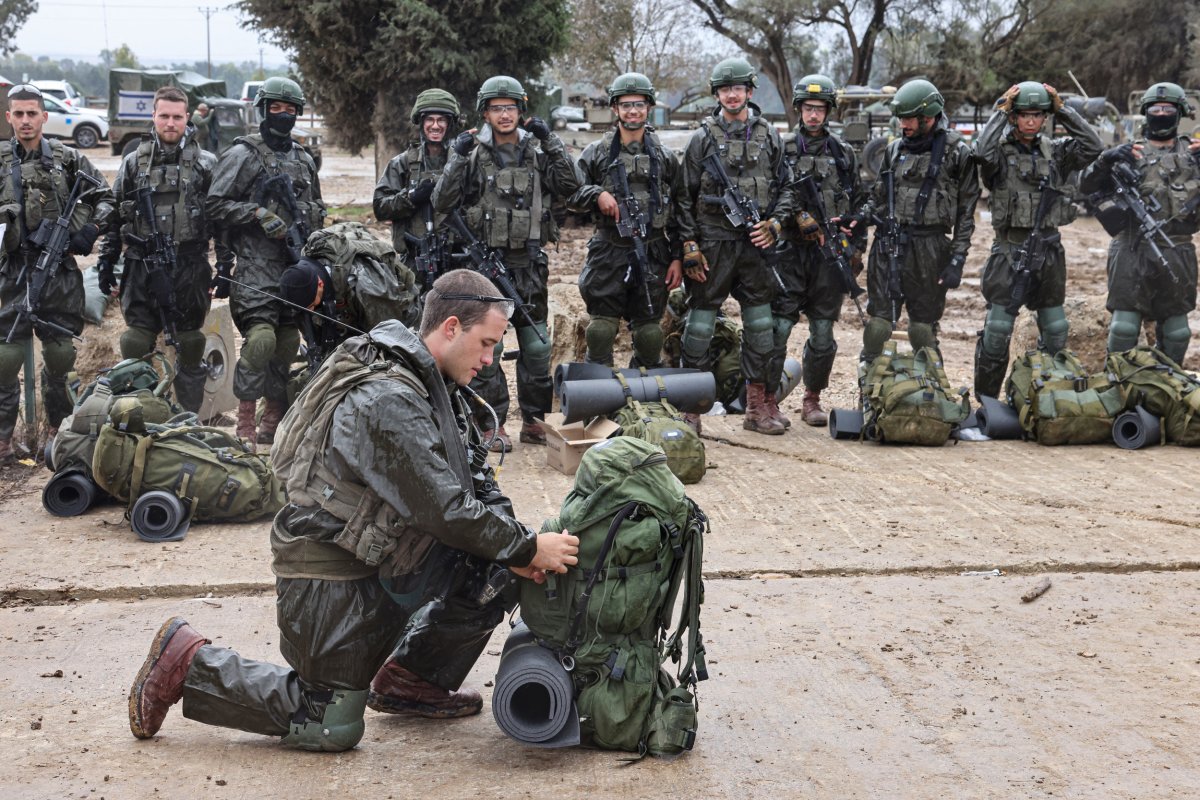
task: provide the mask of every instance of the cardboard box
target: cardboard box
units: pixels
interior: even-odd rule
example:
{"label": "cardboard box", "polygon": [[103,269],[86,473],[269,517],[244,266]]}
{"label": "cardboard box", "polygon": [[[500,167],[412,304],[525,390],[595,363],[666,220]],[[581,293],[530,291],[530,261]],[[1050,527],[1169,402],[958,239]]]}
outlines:
{"label": "cardboard box", "polygon": [[606,418],[598,417],[586,425],[582,422],[565,424],[563,415],[557,412],[546,415],[543,425],[546,435],[547,464],[566,475],[575,475],[584,452],[593,445],[609,438],[621,428],[618,424]]}

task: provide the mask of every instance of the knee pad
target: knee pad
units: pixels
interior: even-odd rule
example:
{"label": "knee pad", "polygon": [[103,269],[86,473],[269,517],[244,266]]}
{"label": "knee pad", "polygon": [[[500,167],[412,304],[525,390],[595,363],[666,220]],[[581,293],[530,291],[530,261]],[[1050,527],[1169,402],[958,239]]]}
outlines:
{"label": "knee pad", "polygon": [[[551,353],[551,345],[545,322],[539,322],[532,326],[524,326],[517,331],[522,360],[533,373],[538,375],[549,372]],[[537,331],[541,332],[546,341],[544,343],[538,338]]]}
{"label": "knee pad", "polygon": [[833,336],[834,320],[828,319],[810,319],[808,327],[810,336],[806,346],[815,354],[825,354],[836,352],[837,346]]}
{"label": "knee pad", "polygon": [[1040,348],[1053,354],[1058,352],[1066,347],[1069,328],[1069,324],[1062,306],[1039,309],[1037,315],[1041,341]]}
{"label": "knee pad", "polygon": [[1014,316],[998,306],[993,305],[987,312],[982,335],[982,352],[994,358],[1007,360],[1014,324]]}
{"label": "knee pad", "polygon": [[71,339],[53,339],[42,342],[42,354],[44,366],[46,373],[56,378],[65,378],[74,367],[76,358],[76,349]]}
{"label": "knee pad", "polygon": [[179,343],[176,350],[179,363],[184,366],[191,368],[198,367],[203,357],[206,340],[205,334],[197,330],[178,332],[177,337]]}
{"label": "knee pad", "polygon": [[271,325],[260,323],[252,326],[247,333],[240,354],[240,359],[246,363],[248,367],[257,372],[265,372],[269,362],[274,355],[277,348],[276,331]]}
{"label": "knee pad", "polygon": [[934,330],[933,325],[926,323],[909,322],[909,337],[910,343],[914,352],[923,347],[931,347],[938,350],[938,342]]}
{"label": "knee pad", "polygon": [[699,309],[693,309],[688,312],[681,343],[684,356],[693,363],[701,361],[705,356],[714,333],[717,314],[717,310]]}
{"label": "knee pad", "polygon": [[658,365],[662,361],[663,331],[659,323],[653,320],[634,324],[632,334],[634,354],[639,365],[648,368],[652,368]]}
{"label": "knee pad", "polygon": [[863,332],[863,349],[861,359],[871,361],[879,355],[893,332],[893,327],[890,321],[881,317],[871,316]]}
{"label": "knee pad", "polygon": [[773,344],[776,351],[785,350],[790,337],[791,332],[795,326],[795,322],[785,317],[773,316],[772,325]]}
{"label": "knee pad", "polygon": [[130,326],[122,334],[120,338],[120,350],[123,359],[140,358],[154,351],[157,343],[157,334],[145,328]]}
{"label": "knee pad", "polygon": [[1120,352],[1131,349],[1137,345],[1141,324],[1141,315],[1136,311],[1116,310],[1112,312],[1109,329],[1107,345],[1108,352]]}
{"label": "knee pad", "polygon": [[1176,315],[1165,320],[1161,323],[1162,337],[1160,348],[1167,356],[1178,363],[1182,363],[1190,342],[1191,334],[1186,315]]}
{"label": "knee pad", "polygon": [[9,385],[17,382],[24,363],[25,349],[26,345],[19,343],[6,343],[0,340],[0,385]]}
{"label": "knee pad", "polygon": [[298,749],[323,752],[341,752],[355,748],[365,732],[364,714],[368,695],[367,691],[339,690],[332,690],[332,697],[325,706],[321,719],[308,719],[306,707],[302,707],[293,718],[289,726],[289,732],[281,738],[283,744]]}
{"label": "knee pad", "polygon": [[586,327],[585,336],[589,361],[611,365],[613,360],[613,345],[619,332],[620,320],[613,317],[593,316]]}
{"label": "knee pad", "polygon": [[299,329],[295,327],[284,327],[275,330],[275,346],[273,354],[273,359],[285,365],[290,365],[296,357],[299,351],[301,336]]}
{"label": "knee pad", "polygon": [[504,351],[503,341],[497,343],[493,351],[493,357],[491,363],[481,368],[477,375],[477,379],[481,381],[486,381],[494,376],[499,370]]}
{"label": "knee pad", "polygon": [[766,355],[770,353],[773,341],[773,318],[769,304],[753,306],[742,308],[743,324],[743,337],[746,348],[753,352]]}

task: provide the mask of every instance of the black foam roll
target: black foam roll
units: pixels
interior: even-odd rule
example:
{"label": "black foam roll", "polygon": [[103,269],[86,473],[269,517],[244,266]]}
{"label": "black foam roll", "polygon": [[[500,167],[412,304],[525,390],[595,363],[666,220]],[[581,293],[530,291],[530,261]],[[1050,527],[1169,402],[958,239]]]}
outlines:
{"label": "black foam roll", "polygon": [[1022,429],[1017,411],[994,397],[982,396],[981,404],[976,413],[979,428],[989,439],[1018,439],[1022,437]]}
{"label": "black foam roll", "polygon": [[1112,432],[1114,442],[1123,449],[1140,449],[1147,446],[1158,444],[1161,440],[1161,424],[1160,419],[1139,405],[1132,410],[1118,415],[1114,421]]}
{"label": "black foam roll", "polygon": [[849,409],[832,409],[829,414],[828,427],[831,437],[836,440],[850,440],[859,438],[863,423],[863,413],[857,410]]}
{"label": "black foam roll", "polygon": [[131,527],[137,536],[145,541],[158,543],[178,541],[184,538],[190,526],[190,517],[189,508],[175,495],[167,491],[157,490],[142,495],[134,504],[130,514]]}
{"label": "black foam roll", "polygon": [[[606,365],[580,362],[559,364],[555,369],[553,380],[553,389],[555,394],[561,398],[561,388],[563,383],[570,381],[612,378],[614,370]],[[661,367],[647,370],[647,375],[670,375],[695,373],[699,371],[691,368],[680,368]],[[633,368],[624,368],[617,371],[627,379],[642,377],[641,370]]]}
{"label": "black foam roll", "polygon": [[545,748],[579,745],[580,737],[578,713],[574,701],[574,686],[570,675],[550,650],[538,645],[533,634],[523,622],[519,622],[510,633],[503,648],[492,697],[492,712],[497,724],[505,734],[522,743]]}
{"label": "black foam roll", "polygon": [[81,471],[72,470],[57,474],[51,478],[43,489],[42,500],[44,508],[53,515],[63,517],[77,516],[86,512],[95,502],[100,490],[92,480]]}
{"label": "black foam roll", "polygon": [[[563,382],[560,395],[561,409],[567,423],[609,414],[623,407],[626,402],[624,390],[620,382],[613,378],[603,379],[573,380]],[[716,382],[712,372],[692,372],[660,376],[666,390],[667,400],[682,412],[703,414],[712,408],[716,393]],[[660,398],[658,381],[654,376],[626,379],[634,400],[641,402],[657,402]]]}

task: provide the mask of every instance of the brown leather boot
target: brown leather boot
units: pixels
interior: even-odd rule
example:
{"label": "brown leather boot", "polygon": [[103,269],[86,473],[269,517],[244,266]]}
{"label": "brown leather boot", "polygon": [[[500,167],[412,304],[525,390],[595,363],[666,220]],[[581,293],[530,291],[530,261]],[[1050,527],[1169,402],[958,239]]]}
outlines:
{"label": "brown leather boot", "polygon": [[827,425],[828,421],[828,415],[820,406],[820,393],[809,390],[806,390],[803,396],[802,405],[802,413],[801,418],[807,424],[814,427],[823,427]]}
{"label": "brown leather boot", "polygon": [[159,730],[170,707],[181,699],[187,673],[196,651],[202,646],[212,642],[199,634],[181,617],[172,617],[163,624],[155,636],[148,655],[131,686],[128,701],[130,729],[134,736],[140,739],[150,738]]}
{"label": "brown leather boot", "polygon": [[791,427],[791,420],[782,412],[778,403],[776,392],[772,392],[768,390],[764,392],[764,400],[769,413],[775,420],[783,425],[785,430]]}
{"label": "brown leather boot", "polygon": [[545,446],[546,442],[546,437],[544,429],[541,423],[536,418],[523,422],[519,436],[519,440],[523,443]]}
{"label": "brown leather boot", "polygon": [[257,439],[255,416],[258,403],[254,400],[239,400],[236,428],[236,436],[248,443],[252,452]]}
{"label": "brown leather boot", "polygon": [[380,713],[407,714],[437,719],[463,717],[478,714],[482,707],[482,696],[473,689],[446,690],[422,679],[390,658],[379,670],[373,680],[368,695],[367,706]]}
{"label": "brown leather boot", "polygon": [[765,385],[761,383],[752,383],[747,386],[747,396],[746,409],[743,421],[743,429],[770,435],[781,435],[786,431],[783,423],[772,417],[766,405],[765,393]]}
{"label": "brown leather boot", "polygon": [[17,462],[17,457],[12,447],[11,439],[0,439],[0,466],[11,464]]}
{"label": "brown leather boot", "polygon": [[286,411],[283,401],[275,400],[267,400],[264,412],[259,421],[256,442],[264,444],[269,444],[273,443],[275,432]]}
{"label": "brown leather boot", "polygon": [[702,428],[701,415],[696,413],[684,412],[683,415],[684,422],[693,428],[698,436],[699,434],[700,436]]}
{"label": "brown leather boot", "polygon": [[512,442],[503,425],[497,430],[488,429],[483,432],[483,442],[491,441],[489,448],[490,452],[503,452],[507,453],[512,451]]}

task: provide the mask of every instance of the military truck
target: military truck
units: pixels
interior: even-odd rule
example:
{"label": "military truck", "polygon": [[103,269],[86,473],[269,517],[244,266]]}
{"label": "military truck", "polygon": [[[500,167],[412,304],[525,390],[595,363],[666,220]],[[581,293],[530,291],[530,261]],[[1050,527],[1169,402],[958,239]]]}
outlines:
{"label": "military truck", "polygon": [[[225,82],[207,78],[194,72],[183,70],[141,70],[116,68],[109,71],[109,138],[114,156],[129,153],[136,148],[140,140],[152,130],[153,95],[162,86],[176,86],[188,97],[188,112],[195,112],[201,102],[209,107],[208,123],[200,135],[200,146],[219,154],[228,148],[238,137],[257,132],[260,122],[252,102],[228,98]],[[311,130],[297,126],[292,132],[292,138],[309,152],[319,170],[321,164],[320,137]]]}

